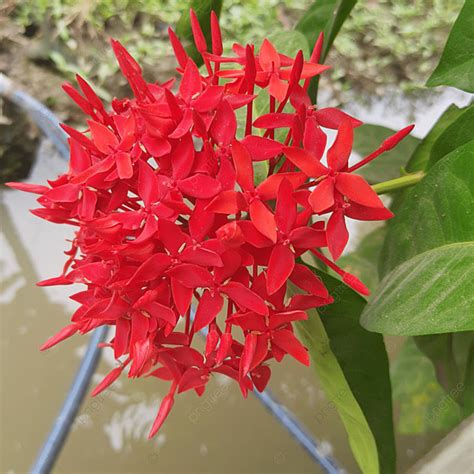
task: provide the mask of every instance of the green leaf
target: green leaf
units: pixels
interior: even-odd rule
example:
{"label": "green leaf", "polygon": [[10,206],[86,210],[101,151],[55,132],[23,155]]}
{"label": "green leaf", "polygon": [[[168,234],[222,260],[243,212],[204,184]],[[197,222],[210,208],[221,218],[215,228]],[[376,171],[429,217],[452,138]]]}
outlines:
{"label": "green leaf", "polygon": [[461,421],[460,409],[456,401],[461,392],[453,390],[452,395],[448,395],[437,382],[433,366],[428,358],[418,350],[413,338],[409,338],[404,344],[394,363],[391,371],[394,401],[399,402],[399,414],[397,425],[398,431],[403,434],[419,434],[431,431],[446,431],[452,428]]}
{"label": "green leaf", "polygon": [[256,186],[257,186],[261,183],[267,178],[269,169],[269,165],[267,160],[263,161],[257,162],[253,162],[254,179],[255,185]]}
{"label": "green leaf", "polygon": [[471,340],[468,351],[468,355],[466,363],[464,382],[463,412],[463,415],[467,417],[474,413],[474,340]]}
{"label": "green leaf", "polygon": [[214,11],[219,17],[222,7],[223,0],[190,0],[189,7],[182,14],[176,26],[176,33],[185,46],[188,53],[198,66],[203,63],[201,55],[197,50],[194,44],[190,20],[189,9],[192,8],[195,12],[198,19],[210,50],[211,44],[210,15],[211,11]]}
{"label": "green leaf", "polygon": [[[409,173],[424,171],[427,169],[432,149],[434,144],[440,136],[466,109],[464,108],[458,108],[455,104],[451,104],[443,113],[438,120],[425,137],[416,148],[406,166],[406,171]],[[408,190],[402,190],[392,194],[393,200],[390,206],[396,217],[403,200],[407,196]],[[393,220],[388,223],[389,229],[393,221]]]}
{"label": "green leaf", "polygon": [[[471,380],[473,376],[471,363],[472,351],[474,347],[474,332],[465,332],[418,336],[408,341],[394,365],[392,373],[392,381],[394,388],[395,399],[400,400],[400,431],[413,434],[421,432],[447,430],[453,427],[457,422],[473,413],[472,399],[473,395]],[[412,347],[412,341],[414,341],[420,353]],[[426,358],[430,359],[432,366],[428,367]],[[407,346],[410,347],[410,354],[407,360]],[[401,361],[407,362],[399,367]],[[433,383],[435,374],[437,383]]]}
{"label": "green leaf", "polygon": [[[421,140],[409,135],[395,148],[379,157],[360,169],[358,173],[365,177],[371,184],[396,178],[401,175],[401,169],[405,167],[410,157]],[[354,150],[363,157],[369,154],[379,147],[382,142],[389,136],[397,131],[382,126],[369,124],[365,124],[355,129],[354,142]]]}
{"label": "green leaf", "polygon": [[406,167],[408,172],[425,171],[428,163],[433,145],[444,131],[465,111],[465,108],[458,108],[455,104],[451,104],[444,112],[426,136],[417,147],[411,157]]}
{"label": "green leaf", "polygon": [[474,242],[462,242],[434,248],[418,255],[398,266],[383,279],[373,298],[363,311],[361,318],[361,325],[371,331],[397,335],[421,335],[474,330]]}
{"label": "green leaf", "polygon": [[386,274],[398,265],[418,254],[443,245],[474,240],[474,140],[455,150],[434,165],[426,177],[407,193],[397,212],[396,216],[389,225],[380,260],[380,272],[382,276]]}
{"label": "green leaf", "polygon": [[338,265],[356,276],[373,292],[379,283],[377,264],[386,233],[386,227],[382,225],[365,236],[360,242],[354,251],[341,257],[338,262]]}
{"label": "green leaf", "polygon": [[450,152],[472,140],[473,138],[474,112],[474,104],[462,110],[464,111],[443,131],[434,144],[432,149],[427,167],[428,170],[436,163]]}
{"label": "green leaf", "polygon": [[447,393],[451,394],[456,393],[455,401],[462,407],[462,413],[463,417],[471,415],[474,411],[474,385],[471,379],[474,377],[472,359],[474,356],[474,331],[465,332],[420,336],[414,337],[415,342],[421,352],[431,360],[436,374],[437,380]]}
{"label": "green leaf", "polygon": [[269,34],[267,37],[274,45],[278,52],[291,56],[295,56],[298,51],[302,50],[304,57],[308,58],[310,54],[310,50],[307,38],[305,36],[302,32],[295,30],[289,31],[285,30],[281,30]]}
{"label": "green leaf", "polygon": [[303,342],[309,349],[316,372],[328,398],[336,407],[347,432],[351,448],[355,458],[364,473],[379,473],[377,449],[374,438],[366,419],[350,388],[342,370],[334,354],[331,350],[329,340],[323,325],[316,311],[308,310],[309,320],[298,325],[299,334]]}
{"label": "green leaf", "polygon": [[373,334],[363,329],[358,322],[360,314],[365,305],[365,300],[339,280],[317,269],[310,267],[324,282],[334,299],[333,304],[311,311],[308,320],[300,323],[298,327],[314,361],[314,366],[329,399],[334,402],[346,427],[354,454],[362,470],[370,473],[375,472],[369,463],[375,464],[377,460],[377,453],[369,454],[375,437],[381,473],[394,473],[396,457],[392,418],[391,391],[388,360],[383,339],[380,335]]}
{"label": "green leaf", "polygon": [[[315,43],[320,33],[324,31],[324,44],[320,62],[324,62],[334,41],[344,22],[358,0],[315,0],[314,2],[302,17],[296,26],[296,29],[302,32],[306,37],[311,49]],[[318,76],[311,81],[309,92],[311,99],[316,100],[318,83]]]}
{"label": "green leaf", "polygon": [[474,0],[466,0],[464,5],[450,33],[439,63],[432,75],[428,80],[426,85],[430,87],[445,85],[456,87],[468,92],[474,92],[474,29],[473,25],[474,11]]}
{"label": "green leaf", "polygon": [[314,2],[302,17],[296,26],[296,29],[302,32],[306,37],[311,47],[313,46],[322,31],[325,38],[321,60],[324,61],[333,43],[345,20],[358,0],[315,0]]}
{"label": "green leaf", "polygon": [[463,367],[459,366],[456,360],[454,349],[454,340],[456,335],[474,334],[467,331],[467,333],[458,333],[434,334],[414,337],[414,340],[419,350],[427,357],[431,360],[436,374],[437,380],[447,393],[459,383],[463,381],[466,355],[462,357],[460,363]]}

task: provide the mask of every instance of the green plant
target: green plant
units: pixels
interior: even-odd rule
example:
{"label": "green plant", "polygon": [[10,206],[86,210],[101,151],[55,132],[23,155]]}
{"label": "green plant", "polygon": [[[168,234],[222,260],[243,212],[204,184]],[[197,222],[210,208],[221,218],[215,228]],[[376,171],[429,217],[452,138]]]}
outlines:
{"label": "green plant", "polygon": [[[322,380],[331,398],[338,382],[342,388],[347,381],[364,415],[378,448],[380,473],[395,472],[395,447],[393,443],[391,417],[391,397],[386,392],[378,397],[380,404],[368,402],[367,397],[383,389],[388,379],[388,369],[383,342],[363,342],[375,333],[408,337],[392,371],[393,396],[400,404],[399,429],[406,434],[449,429],[473,412],[474,342],[474,198],[474,142],[472,132],[474,105],[460,109],[451,105],[423,140],[414,139],[392,153],[391,160],[382,161],[364,169],[364,176],[370,181],[390,180],[373,187],[379,192],[390,192],[395,217],[386,225],[366,237],[355,251],[342,259],[357,276],[370,275],[370,283],[373,293],[368,301],[356,301],[348,288],[334,284],[335,300],[338,304],[314,311],[320,313],[320,322],[301,322],[301,329],[315,361],[334,356],[345,373],[345,381],[339,381],[339,369],[332,368],[333,376],[323,373]],[[439,64],[428,81],[428,86],[449,85],[470,92],[474,91],[474,35],[468,23],[474,14],[474,1],[468,0],[459,14],[450,34]],[[351,442],[354,454],[363,472],[373,472],[368,465],[370,438],[362,422],[357,426],[346,424],[350,439],[357,439],[358,443]],[[372,139],[379,141],[390,134],[390,130],[374,125],[360,127],[360,142],[356,134],[355,146],[362,154]],[[323,4],[348,11],[354,2],[316,2],[312,9],[321,9]],[[335,402],[343,420],[353,400],[350,396]],[[320,270],[315,270],[327,285],[330,277]],[[311,37],[317,33],[300,25],[300,29]],[[364,352],[369,345],[371,357],[363,362]],[[321,340],[325,341],[326,352],[321,353]],[[323,20],[319,16],[321,29],[327,28]],[[401,189],[412,180],[411,189]],[[376,390],[368,381],[376,381]],[[373,262],[379,260],[378,272]],[[361,326],[353,324],[360,317]]]}

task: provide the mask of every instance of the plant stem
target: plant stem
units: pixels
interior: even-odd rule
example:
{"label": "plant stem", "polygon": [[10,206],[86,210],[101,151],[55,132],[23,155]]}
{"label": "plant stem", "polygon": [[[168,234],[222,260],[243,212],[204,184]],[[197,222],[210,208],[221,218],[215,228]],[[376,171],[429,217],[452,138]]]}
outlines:
{"label": "plant stem", "polygon": [[404,176],[387,181],[379,183],[372,185],[373,190],[378,194],[382,194],[405,188],[413,185],[419,182],[425,176],[424,172],[420,171],[415,173],[408,174]]}

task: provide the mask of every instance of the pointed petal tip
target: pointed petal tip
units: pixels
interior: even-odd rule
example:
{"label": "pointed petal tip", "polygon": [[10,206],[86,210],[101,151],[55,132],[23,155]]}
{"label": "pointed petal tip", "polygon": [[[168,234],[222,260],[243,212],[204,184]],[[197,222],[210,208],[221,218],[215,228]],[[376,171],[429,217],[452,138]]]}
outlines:
{"label": "pointed petal tip", "polygon": [[349,273],[345,273],[343,276],[343,282],[359,293],[365,296],[369,296],[370,294],[370,290],[362,283],[363,282],[353,275]]}

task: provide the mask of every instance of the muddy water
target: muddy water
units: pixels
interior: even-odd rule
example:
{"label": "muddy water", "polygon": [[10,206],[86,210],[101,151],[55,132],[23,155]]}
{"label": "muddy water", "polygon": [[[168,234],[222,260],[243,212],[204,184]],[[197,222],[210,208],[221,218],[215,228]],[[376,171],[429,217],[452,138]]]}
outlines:
{"label": "muddy water", "polygon": [[[323,472],[310,459],[306,453],[253,397],[243,400],[237,387],[225,379],[214,378],[202,399],[189,392],[179,397],[172,414],[157,438],[150,442],[146,438],[161,398],[168,388],[157,380],[128,380],[124,378],[97,399],[85,399],[54,472],[75,473],[130,473],[153,472],[171,473],[226,472],[233,473],[280,472],[284,473]],[[2,226],[0,237],[1,303],[1,384],[0,473],[21,473],[27,471],[52,424],[87,344],[87,338],[76,337],[45,353],[39,353],[38,348],[43,341],[67,322],[75,306],[66,299],[72,288],[39,288],[34,286],[35,281],[59,274],[63,260],[64,239],[71,235],[70,229],[46,223],[27,213],[28,208],[34,207],[34,198],[29,195],[2,189],[0,207]],[[351,454],[342,425],[335,411],[328,405],[312,371],[288,360],[276,367],[270,386],[285,406],[302,420],[321,445],[323,451],[330,453],[348,473],[359,472]],[[397,435],[399,472],[403,472],[433,446],[440,436],[410,437]],[[50,145],[44,143],[30,180],[36,183],[63,171],[65,164],[54,154]],[[106,351],[93,382],[98,382],[113,365],[112,357]],[[396,353],[400,341],[390,340],[389,349],[392,354]]]}

